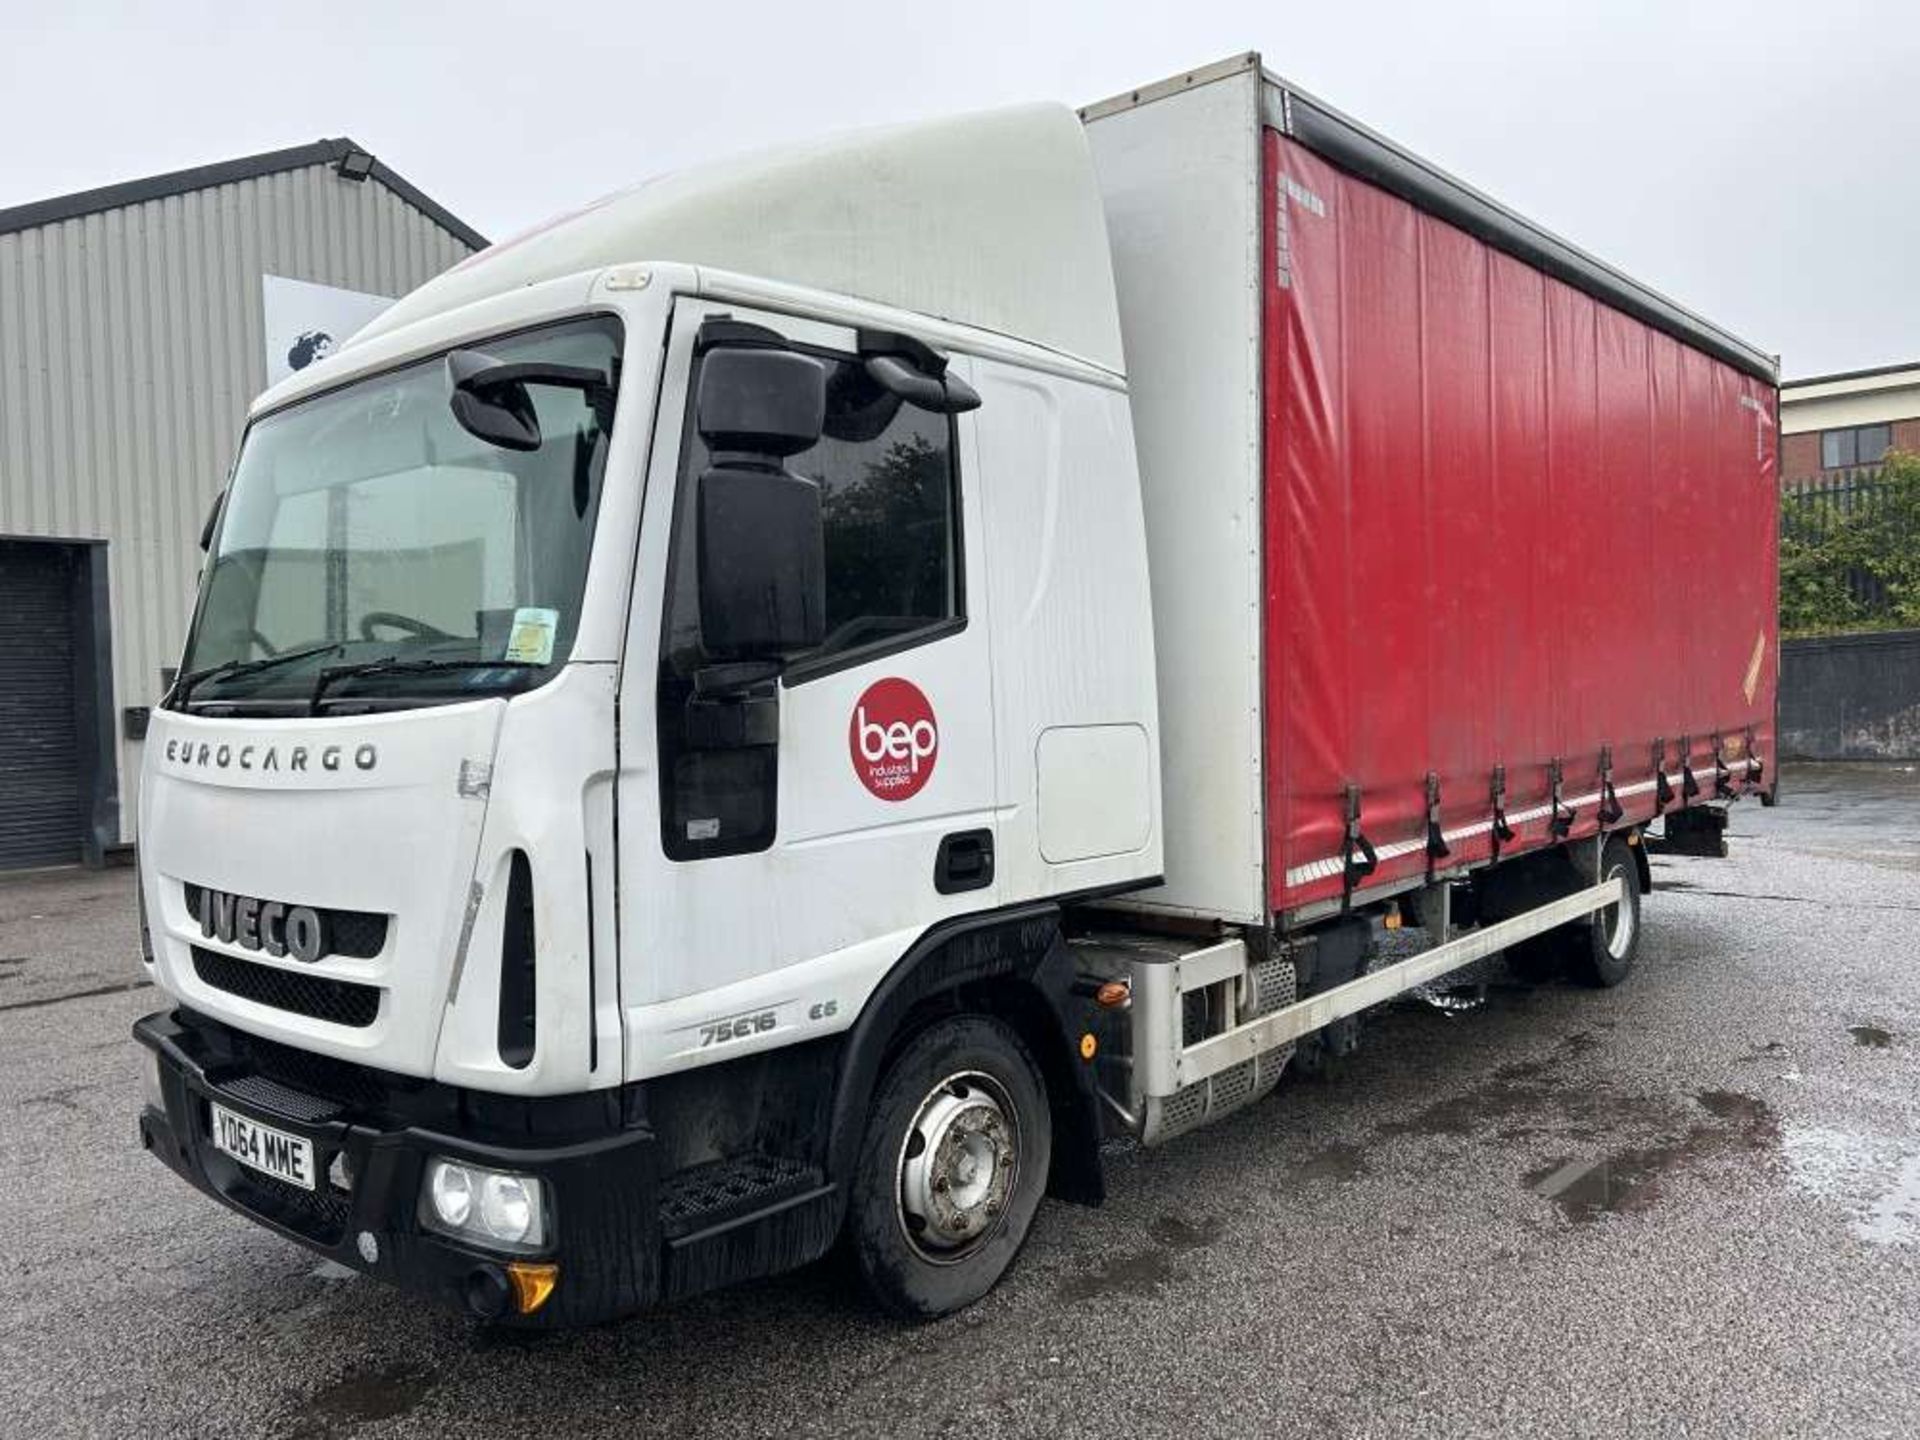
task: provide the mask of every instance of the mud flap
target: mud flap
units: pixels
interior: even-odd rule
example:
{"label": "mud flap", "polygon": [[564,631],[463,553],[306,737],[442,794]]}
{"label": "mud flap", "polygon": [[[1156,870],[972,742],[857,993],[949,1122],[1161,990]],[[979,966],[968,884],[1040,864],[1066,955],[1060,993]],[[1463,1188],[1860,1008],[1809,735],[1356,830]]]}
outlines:
{"label": "mud flap", "polygon": [[1683,855],[1711,858],[1726,858],[1729,849],[1724,839],[1729,817],[1724,809],[1712,806],[1698,806],[1668,813],[1664,818],[1664,835],[1656,837],[1650,834],[1645,839],[1646,848],[1652,853]]}

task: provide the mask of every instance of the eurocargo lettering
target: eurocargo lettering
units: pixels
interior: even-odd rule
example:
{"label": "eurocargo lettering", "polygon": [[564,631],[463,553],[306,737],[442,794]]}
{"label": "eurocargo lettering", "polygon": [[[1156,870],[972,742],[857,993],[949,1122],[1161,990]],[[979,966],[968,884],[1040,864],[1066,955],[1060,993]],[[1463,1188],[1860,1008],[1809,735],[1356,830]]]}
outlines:
{"label": "eurocargo lettering", "polygon": [[1303,94],[1245,56],[1077,112],[1048,104],[864,133],[655,180],[468,259],[257,401],[218,513],[180,677],[153,718],[138,834],[148,966],[170,1003],[135,1027],[148,1065],[140,1138],[158,1159],[219,1202],[343,1264],[511,1325],[583,1324],[810,1261],[843,1240],[880,1304],[908,1317],[946,1314],[984,1295],[1013,1261],[1044,1198],[1099,1204],[1105,1138],[1160,1144],[1265,1096],[1285,1071],[1352,1048],[1361,1010],[1496,954],[1551,957],[1597,988],[1626,980],[1640,941],[1649,841],[1718,854],[1727,800],[1775,785],[1776,374],[1765,355]]}

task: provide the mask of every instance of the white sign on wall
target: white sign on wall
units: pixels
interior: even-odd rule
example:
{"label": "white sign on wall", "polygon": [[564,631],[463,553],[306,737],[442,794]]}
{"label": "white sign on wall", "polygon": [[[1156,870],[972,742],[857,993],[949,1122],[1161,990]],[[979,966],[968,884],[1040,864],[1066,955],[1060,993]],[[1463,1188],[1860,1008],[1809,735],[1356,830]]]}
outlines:
{"label": "white sign on wall", "polygon": [[392,298],[264,274],[262,284],[267,382],[270,386],[324,357],[394,303]]}

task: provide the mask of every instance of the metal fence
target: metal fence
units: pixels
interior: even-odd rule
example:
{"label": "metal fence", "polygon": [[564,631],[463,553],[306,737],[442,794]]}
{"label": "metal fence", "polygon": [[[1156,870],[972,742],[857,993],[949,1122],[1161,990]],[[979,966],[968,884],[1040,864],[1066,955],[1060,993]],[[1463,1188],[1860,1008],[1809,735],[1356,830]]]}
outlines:
{"label": "metal fence", "polygon": [[[1889,491],[1881,476],[1881,465],[1826,472],[1814,479],[1790,484],[1782,493],[1781,540],[1817,547],[1830,539],[1839,524],[1868,519],[1883,508]],[[1852,600],[1869,614],[1888,610],[1892,603],[1884,580],[1868,570],[1849,565],[1843,577]],[[1906,538],[1908,544],[1920,544],[1920,533]]]}
{"label": "metal fence", "polygon": [[1782,537],[1814,545],[1825,541],[1841,518],[1871,511],[1882,493],[1881,466],[1875,465],[1846,470],[1828,471],[1813,479],[1791,483],[1783,492]]}

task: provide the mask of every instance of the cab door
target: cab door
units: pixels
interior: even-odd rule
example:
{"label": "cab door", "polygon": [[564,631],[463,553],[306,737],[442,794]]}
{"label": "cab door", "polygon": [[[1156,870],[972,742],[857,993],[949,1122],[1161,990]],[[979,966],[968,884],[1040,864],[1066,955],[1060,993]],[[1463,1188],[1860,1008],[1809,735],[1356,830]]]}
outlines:
{"label": "cab door", "polygon": [[[620,817],[622,1000],[628,1014],[630,1078],[828,1033],[850,1023],[873,985],[924,930],[944,917],[994,906],[995,764],[979,496],[968,482],[977,416],[936,414],[901,402],[872,380],[849,327],[684,298],[676,303],[647,488],[621,700]],[[688,718],[720,685],[700,648],[693,498],[710,455],[694,420],[703,325],[723,319],[757,325],[828,367],[825,436],[786,465],[820,485],[825,539],[826,639],[754,696],[759,718],[742,744]]]}

